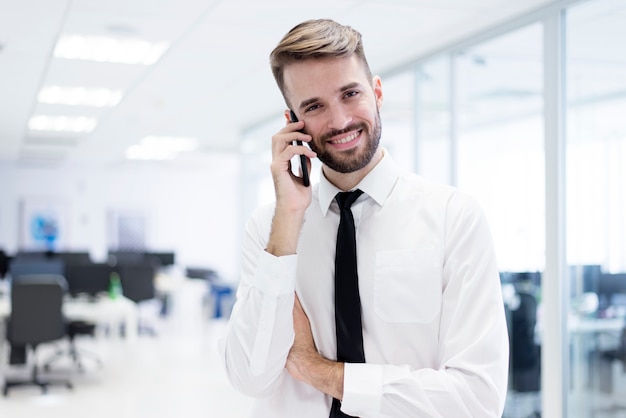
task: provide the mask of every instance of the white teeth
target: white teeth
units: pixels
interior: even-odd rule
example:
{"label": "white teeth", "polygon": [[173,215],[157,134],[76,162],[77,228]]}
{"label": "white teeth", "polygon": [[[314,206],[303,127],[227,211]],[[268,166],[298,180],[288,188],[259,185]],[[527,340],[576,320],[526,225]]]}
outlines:
{"label": "white teeth", "polygon": [[351,141],[358,137],[359,133],[360,132],[357,132],[344,138],[339,140],[333,141],[331,142],[334,144],[343,144]]}

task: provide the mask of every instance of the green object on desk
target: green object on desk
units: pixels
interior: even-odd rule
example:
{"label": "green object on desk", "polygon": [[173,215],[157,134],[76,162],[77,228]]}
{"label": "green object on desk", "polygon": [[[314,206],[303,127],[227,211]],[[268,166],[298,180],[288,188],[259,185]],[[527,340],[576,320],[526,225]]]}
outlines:
{"label": "green object on desk", "polygon": [[112,272],[110,277],[109,290],[109,295],[110,299],[116,299],[118,296],[123,294],[122,288],[119,275],[117,272]]}

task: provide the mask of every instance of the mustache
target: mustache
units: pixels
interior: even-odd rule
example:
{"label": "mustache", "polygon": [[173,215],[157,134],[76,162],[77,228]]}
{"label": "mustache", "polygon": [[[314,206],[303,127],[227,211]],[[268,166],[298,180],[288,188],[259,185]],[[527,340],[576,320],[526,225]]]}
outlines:
{"label": "mustache", "polygon": [[332,130],[321,135],[320,140],[321,142],[325,142],[336,136],[344,134],[352,131],[359,130],[364,130],[368,127],[363,123],[354,123],[340,130]]}

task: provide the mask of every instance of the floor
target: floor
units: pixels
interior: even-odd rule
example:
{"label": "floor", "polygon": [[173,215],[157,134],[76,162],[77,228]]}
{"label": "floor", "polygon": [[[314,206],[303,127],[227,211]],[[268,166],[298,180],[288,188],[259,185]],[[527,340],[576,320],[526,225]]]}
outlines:
{"label": "floor", "polygon": [[[72,391],[62,386],[52,386],[45,395],[36,387],[29,386],[12,388],[7,397],[0,396],[0,417],[5,418],[118,418],[170,417],[175,416],[188,418],[231,417],[246,417],[251,409],[252,401],[232,389],[219,362],[217,340],[223,331],[226,322],[222,319],[214,319],[202,302],[206,287],[202,281],[188,280],[174,293],[170,315],[165,318],[158,317],[158,306],[144,306],[140,315],[156,328],[157,336],[141,335],[135,343],[129,343],[120,338],[101,333],[97,338],[81,337],[77,342],[83,351],[96,353],[103,363],[101,367],[86,357],[84,371],[80,372],[68,362],[55,363],[48,376],[70,378],[74,387]],[[20,366],[8,366],[6,343],[0,346],[1,360],[0,375],[15,377],[28,374],[28,369]],[[50,356],[58,347],[50,345],[42,348],[38,358],[44,359]]]}

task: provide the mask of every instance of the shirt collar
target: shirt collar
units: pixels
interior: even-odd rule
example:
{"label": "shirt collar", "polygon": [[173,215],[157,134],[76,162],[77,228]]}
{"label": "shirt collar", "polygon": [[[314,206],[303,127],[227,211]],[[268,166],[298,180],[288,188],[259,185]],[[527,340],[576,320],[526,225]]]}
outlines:
{"label": "shirt collar", "polygon": [[[366,194],[374,200],[381,207],[391,192],[399,176],[399,168],[386,149],[384,149],[383,156],[380,161],[355,188],[361,189]],[[325,217],[337,193],[342,191],[327,180],[322,171],[319,183],[319,202],[322,213]]]}

